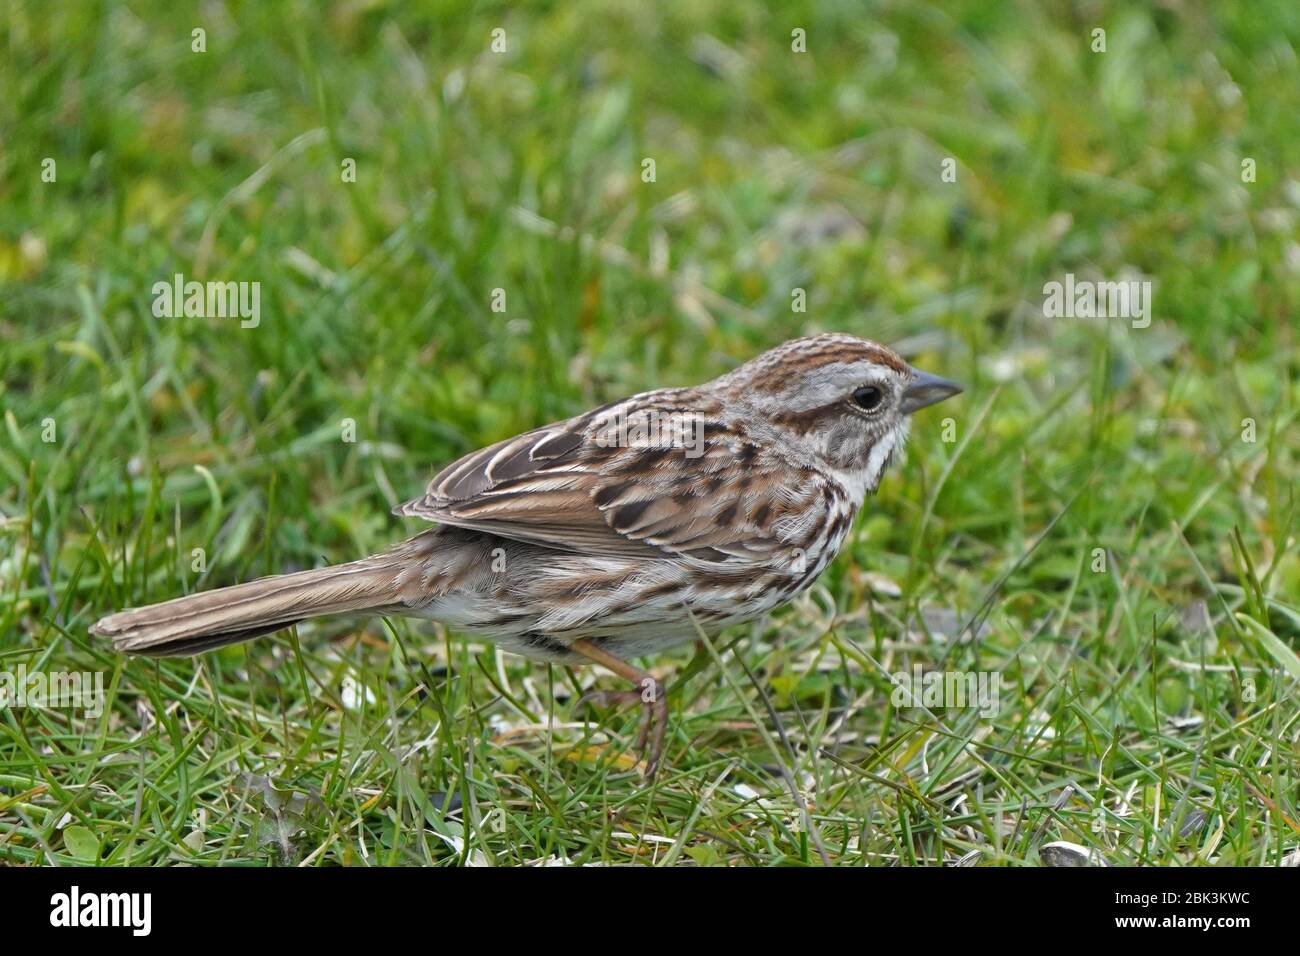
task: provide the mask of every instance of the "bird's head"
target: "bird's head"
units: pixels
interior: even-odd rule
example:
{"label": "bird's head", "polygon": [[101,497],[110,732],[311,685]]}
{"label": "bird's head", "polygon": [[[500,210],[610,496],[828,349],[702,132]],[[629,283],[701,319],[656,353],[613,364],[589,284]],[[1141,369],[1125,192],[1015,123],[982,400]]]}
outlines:
{"label": "bird's head", "polygon": [[762,354],[715,381],[712,386],[730,401],[750,404],[761,419],[775,427],[801,447],[867,491],[874,491],[886,469],[905,445],[911,413],[963,391],[958,384],[912,367],[892,350],[878,343],[837,332],[791,340]]}

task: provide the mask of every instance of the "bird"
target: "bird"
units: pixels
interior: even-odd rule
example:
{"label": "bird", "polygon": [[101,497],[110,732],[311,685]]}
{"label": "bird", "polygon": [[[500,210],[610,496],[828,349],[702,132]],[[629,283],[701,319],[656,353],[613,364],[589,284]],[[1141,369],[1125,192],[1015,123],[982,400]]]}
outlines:
{"label": "bird", "polygon": [[434,522],[434,526],[377,554],[342,564],[277,575],[110,614],[89,628],[123,653],[156,656],[191,655],[276,632],[313,617],[365,614],[405,616],[439,622],[460,634],[533,660],[602,666],[635,686],[629,691],[593,691],[580,702],[641,707],[635,747],[646,779],[653,779],[661,763],[668,715],[664,684],[631,662],[766,614],[808,588],[840,551],[864,502],[905,447],[912,413],[962,392],[956,382],[918,370],[881,343],[842,333],[823,333],[786,341],[700,386],[650,390],[490,445],[454,461],[435,474],[422,495],[397,507],[394,514]]}

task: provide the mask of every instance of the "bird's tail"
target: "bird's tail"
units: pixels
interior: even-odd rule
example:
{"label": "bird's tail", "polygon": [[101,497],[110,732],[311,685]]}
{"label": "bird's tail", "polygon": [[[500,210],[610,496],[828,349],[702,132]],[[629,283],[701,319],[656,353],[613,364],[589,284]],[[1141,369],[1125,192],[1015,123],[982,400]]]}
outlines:
{"label": "bird's tail", "polygon": [[403,566],[401,555],[389,552],[340,565],[262,578],[255,581],[110,614],[91,627],[90,633],[111,639],[117,651],[154,656],[192,655],[229,644],[242,642],[289,626],[307,618],[382,608],[400,603],[398,594]]}

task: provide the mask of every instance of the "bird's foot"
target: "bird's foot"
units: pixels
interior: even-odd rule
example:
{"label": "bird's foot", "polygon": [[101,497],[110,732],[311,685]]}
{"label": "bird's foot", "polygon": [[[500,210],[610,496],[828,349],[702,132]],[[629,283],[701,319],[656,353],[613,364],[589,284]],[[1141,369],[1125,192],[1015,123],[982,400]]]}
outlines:
{"label": "bird's foot", "polygon": [[644,766],[644,776],[647,781],[654,779],[660,764],[667,727],[667,699],[663,682],[643,672],[638,680],[638,689],[621,691],[609,690],[589,691],[579,699],[578,705],[589,704],[599,707],[640,705],[641,713],[636,742],[634,748]]}

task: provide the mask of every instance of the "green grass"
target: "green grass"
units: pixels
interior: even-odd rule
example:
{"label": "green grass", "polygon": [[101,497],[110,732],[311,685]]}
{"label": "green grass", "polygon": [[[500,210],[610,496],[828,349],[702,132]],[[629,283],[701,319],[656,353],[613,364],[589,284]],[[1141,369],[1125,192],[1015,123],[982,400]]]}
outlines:
{"label": "green grass", "polygon": [[[403,864],[468,862],[1037,865],[1043,844],[1066,839],[1113,863],[1277,865],[1300,848],[1297,336],[1300,236],[1300,9],[1286,0],[1224,5],[1140,3],[729,3],[397,4],[15,3],[0,15],[0,671],[102,671],[110,702],[98,719],[70,709],[0,708],[0,863]],[[576,710],[576,690],[610,675],[536,665],[407,620],[325,623],[190,661],[121,660],[86,631],[102,613],[257,576],[361,556],[420,529],[388,516],[444,463],[485,443],[647,387],[699,382],[786,338],[814,330],[843,330],[902,345],[916,365],[965,382],[963,397],[917,416],[908,458],[869,503],[845,551],[809,594],[765,621],[649,663],[668,680],[673,710],[665,771],[651,788],[627,768],[636,718]],[[1070,272],[1089,278],[1149,277],[1155,284],[1153,323],[1044,318],[1042,286]],[[261,323],[153,317],[151,286],[174,275],[261,283]],[[894,707],[889,676],[912,668],[998,673],[1002,710]],[[790,51],[791,29],[807,30],[808,54]],[[1089,51],[1092,28],[1107,29],[1106,53]],[[207,29],[207,52],[190,52],[193,27]],[[506,29],[507,53],[489,51],[495,27]]]}

